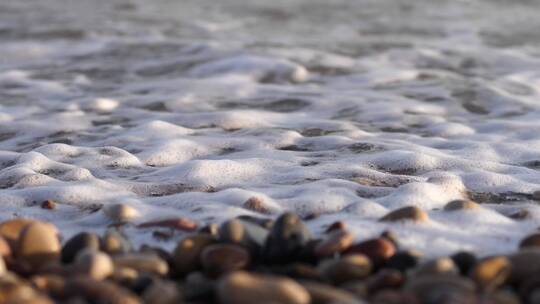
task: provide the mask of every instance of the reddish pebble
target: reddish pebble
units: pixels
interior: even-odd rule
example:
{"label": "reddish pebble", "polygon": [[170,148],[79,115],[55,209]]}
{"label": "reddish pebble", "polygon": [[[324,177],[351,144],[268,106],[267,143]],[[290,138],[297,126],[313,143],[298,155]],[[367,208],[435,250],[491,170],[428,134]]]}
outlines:
{"label": "reddish pebble", "polygon": [[333,223],[326,229],[325,233],[331,232],[337,230],[346,230],[346,224],[344,222],[340,221],[337,221]]}
{"label": "reddish pebble", "polygon": [[193,221],[189,219],[185,218],[171,218],[173,219],[168,219],[153,221],[146,222],[139,225],[138,224],[138,228],[159,227],[163,227],[186,231],[195,231],[197,228],[197,224]]}
{"label": "reddish pebble", "polygon": [[354,239],[353,235],[351,233],[344,231],[336,231],[331,234],[324,240],[318,243],[314,250],[316,256],[321,257],[328,257],[338,253],[340,253],[349,248],[352,243]]}
{"label": "reddish pebble", "polygon": [[387,260],[395,254],[396,248],[394,244],[390,241],[385,238],[378,238],[374,239],[367,240],[352,246],[345,253],[359,253],[368,256],[375,266],[379,266],[383,265]]}
{"label": "reddish pebble", "polygon": [[47,200],[43,202],[42,201],[41,208],[46,209],[47,209],[51,210],[56,208],[56,202],[52,200]]}
{"label": "reddish pebble", "polygon": [[243,207],[249,210],[264,214],[268,214],[271,212],[270,211],[265,204],[263,200],[257,197],[250,197],[245,203],[244,201]]}

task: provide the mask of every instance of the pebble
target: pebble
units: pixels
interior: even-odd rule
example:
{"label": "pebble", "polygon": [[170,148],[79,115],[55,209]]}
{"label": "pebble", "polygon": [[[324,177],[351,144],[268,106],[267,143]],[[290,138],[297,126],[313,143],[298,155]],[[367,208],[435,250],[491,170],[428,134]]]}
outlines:
{"label": "pebble", "polygon": [[99,250],[100,244],[99,238],[96,234],[92,233],[85,232],[81,232],[70,239],[65,243],[62,249],[61,254],[61,261],[64,263],[71,263],[75,258],[79,252],[85,249]]}
{"label": "pebble", "polygon": [[17,245],[16,253],[18,258],[27,263],[34,269],[39,268],[50,262],[56,261],[59,259],[61,247],[56,228],[50,224],[36,221],[28,225],[21,231]]}
{"label": "pebble", "polygon": [[473,201],[469,200],[455,200],[448,203],[444,206],[444,210],[447,211],[454,211],[461,210],[476,209],[480,207],[481,206],[477,203]]}
{"label": "pebble", "polygon": [[197,223],[196,223],[190,219],[181,217],[179,218],[173,218],[153,221],[145,222],[137,226],[139,228],[157,227],[170,228],[176,230],[187,231],[189,232],[197,230]]}
{"label": "pebble", "polygon": [[509,283],[519,284],[529,278],[534,276],[540,272],[540,249],[534,247],[530,248],[525,248],[509,256],[508,257],[510,261],[511,265],[511,272],[509,280]]}
{"label": "pebble", "polygon": [[108,229],[105,233],[101,239],[100,245],[100,249],[105,252],[111,255],[119,254],[128,252],[132,250],[132,246],[130,242],[118,231],[114,229]]}
{"label": "pebble", "polygon": [[83,296],[88,302],[95,303],[118,304],[140,304],[141,302],[135,294],[111,282],[94,280],[88,277],[81,276],[79,277],[74,277],[67,281],[65,289],[68,296],[75,297]]}
{"label": "pebble", "polygon": [[389,268],[396,269],[402,272],[405,272],[410,269],[416,267],[419,262],[421,254],[413,250],[403,251],[398,252],[391,257],[387,262],[385,266]]}
{"label": "pebble", "polygon": [[368,291],[371,294],[375,293],[380,290],[389,289],[394,289],[401,288],[403,284],[404,284],[406,280],[404,276],[400,271],[393,269],[382,269],[372,276],[366,279],[366,283]]}
{"label": "pebble", "polygon": [[106,206],[102,209],[104,214],[111,220],[116,223],[123,223],[131,221],[139,216],[139,212],[134,208],[126,204],[113,204]]}
{"label": "pebble", "polygon": [[263,253],[265,258],[268,262],[277,262],[277,263],[294,260],[297,258],[302,251],[304,246],[311,240],[311,234],[307,227],[297,215],[292,213],[284,213],[275,222],[266,240]]}
{"label": "pebble", "polygon": [[21,218],[17,218],[11,220],[5,221],[0,224],[0,235],[3,239],[7,241],[12,250],[12,252],[15,251],[18,239],[21,232],[26,226],[34,222],[33,220]]}
{"label": "pebble", "polygon": [[245,237],[244,225],[240,220],[236,219],[231,219],[231,220],[224,222],[220,227],[218,231],[218,237],[220,241],[236,244],[240,244],[244,243]]}
{"label": "pebble", "polygon": [[79,251],[79,253],[76,258],[74,268],[77,273],[83,274],[88,276],[96,280],[102,280],[112,275],[114,270],[114,265],[110,257],[106,253],[95,251],[89,248]]}
{"label": "pebble", "polygon": [[176,247],[173,253],[173,262],[176,273],[183,276],[188,273],[201,268],[200,257],[201,253],[205,247],[210,245],[214,243],[215,241],[212,236],[205,234],[197,234],[186,237],[179,242]]}
{"label": "pebble", "polygon": [[251,197],[243,203],[243,207],[249,210],[257,212],[263,214],[270,214],[270,211],[268,207],[262,199],[258,197]]}
{"label": "pebble", "polygon": [[239,246],[231,244],[217,244],[206,246],[201,253],[201,263],[206,273],[211,276],[219,276],[226,273],[246,268],[250,262],[250,256],[247,250]]}
{"label": "pebble", "polygon": [[307,281],[302,281],[301,284],[307,291],[311,298],[311,304],[329,304],[333,303],[346,304],[361,304],[366,302],[361,301],[354,296],[354,294],[344,290],[336,288],[332,286],[320,283]]}
{"label": "pebble", "polygon": [[306,304],[310,303],[310,296],[307,290],[299,284],[292,280],[284,277],[265,275],[253,274],[241,271],[237,271],[230,274],[220,280],[217,289],[218,298],[222,304],[253,304],[255,300],[258,303],[302,304]]}
{"label": "pebble", "polygon": [[56,208],[57,203],[55,201],[51,200],[46,200],[41,203],[41,208],[44,209],[52,210]]}
{"label": "pebble", "polygon": [[329,233],[334,231],[337,230],[346,230],[346,225],[344,222],[340,221],[337,221],[333,223],[326,228],[325,233]]}
{"label": "pebble", "polygon": [[12,255],[12,251],[10,246],[9,244],[4,237],[0,236],[0,257],[4,258],[9,257]]}
{"label": "pebble", "polygon": [[509,214],[508,217],[517,221],[526,220],[526,219],[530,219],[532,216],[530,211],[526,209],[521,209],[519,210]]}
{"label": "pebble", "polygon": [[342,257],[341,259],[332,259],[321,262],[318,267],[319,271],[326,279],[335,284],[340,284],[351,281],[364,279],[370,274],[373,268],[371,261],[367,256],[360,254],[353,254]]}
{"label": "pebble", "polygon": [[441,257],[426,262],[420,265],[415,269],[414,273],[416,276],[423,275],[449,274],[450,275],[456,274],[460,271],[452,259],[448,257]]}
{"label": "pebble", "polygon": [[[386,289],[376,293],[375,295],[370,298],[370,303],[377,304],[421,304],[418,298],[414,294],[407,292],[398,291],[389,289]],[[427,302],[430,303],[432,302]],[[452,303],[454,302],[449,302]]]}
{"label": "pebble", "polygon": [[32,285],[42,292],[53,296],[54,297],[63,298],[65,295],[65,280],[62,276],[54,274],[39,274],[41,275],[36,275],[31,278],[30,281]]}
{"label": "pebble", "polygon": [[452,255],[451,257],[454,262],[458,268],[460,272],[461,275],[467,275],[475,264],[476,264],[477,260],[476,256],[472,253],[465,251],[461,251]]}
{"label": "pebble", "polygon": [[177,287],[175,283],[163,281],[155,283],[145,290],[142,297],[144,303],[161,304],[172,304],[183,303],[182,299],[182,295]]}
{"label": "pebble", "polygon": [[376,268],[386,263],[386,261],[394,255],[396,251],[395,245],[390,241],[385,238],[379,237],[381,238],[371,239],[367,240],[351,246],[345,253],[347,254],[354,253],[358,253],[366,255],[372,262]]}
{"label": "pebble", "polygon": [[409,221],[423,222],[428,221],[429,217],[427,213],[421,209],[415,206],[407,206],[390,212],[381,218],[380,221],[389,221],[391,222],[408,220]]}
{"label": "pebble", "polygon": [[538,190],[532,193],[532,198],[535,200],[540,201],[540,190]]}
{"label": "pebble", "polygon": [[329,235],[322,241],[317,244],[314,249],[314,252],[317,257],[329,257],[342,252],[349,248],[353,242],[354,237],[350,232],[340,230],[336,230]]}
{"label": "pebble", "polygon": [[162,276],[168,274],[169,268],[167,262],[162,259],[158,256],[153,254],[135,253],[131,253],[113,257],[113,262],[115,267],[128,267],[136,270],[140,272],[150,273]]}
{"label": "pebble", "polygon": [[519,248],[536,247],[540,247],[540,233],[535,233],[530,235],[529,235],[520,241]]}
{"label": "pebble", "polygon": [[476,287],[473,281],[464,277],[444,275],[423,275],[410,280],[404,285],[404,290],[413,293],[420,299],[421,303],[476,303],[475,296]]}

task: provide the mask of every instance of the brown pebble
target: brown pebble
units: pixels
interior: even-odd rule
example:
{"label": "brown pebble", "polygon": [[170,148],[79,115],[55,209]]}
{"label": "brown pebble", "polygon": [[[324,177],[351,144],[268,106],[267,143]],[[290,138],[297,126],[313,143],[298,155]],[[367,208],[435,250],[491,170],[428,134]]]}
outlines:
{"label": "brown pebble", "polygon": [[385,238],[378,238],[374,239],[367,240],[351,246],[345,253],[347,254],[354,253],[358,253],[366,255],[373,263],[376,267],[380,266],[385,263],[388,259],[394,255],[396,251],[395,245],[390,241]]}
{"label": "brown pebble", "polygon": [[331,259],[321,262],[318,267],[319,272],[329,281],[335,284],[342,284],[351,281],[361,280],[369,276],[372,270],[372,264],[368,257],[362,254],[351,254],[338,259]]}
{"label": "brown pebble", "polygon": [[509,214],[508,217],[515,220],[519,221],[523,220],[530,219],[532,216],[529,210],[525,209],[521,209],[519,210]]}
{"label": "brown pebble", "polygon": [[540,273],[540,248],[534,247],[528,247],[508,256],[511,263],[511,274],[509,282],[513,284],[518,284],[523,281],[534,276],[538,273]]}
{"label": "brown pebble", "polygon": [[350,233],[346,231],[336,230],[325,238],[324,240],[318,243],[315,247],[314,252],[317,257],[328,257],[342,252],[350,247],[355,237]]}
{"label": "brown pebble", "polygon": [[128,222],[139,216],[139,212],[134,208],[126,204],[114,204],[106,206],[102,209],[104,214],[115,223],[123,223]]}
{"label": "brown pebble", "polygon": [[334,231],[337,230],[346,230],[346,225],[344,222],[340,221],[337,221],[328,226],[328,227],[325,231],[325,233],[329,233]]}
{"label": "brown pebble", "polygon": [[470,276],[477,284],[482,290],[493,290],[504,283],[505,283],[511,272],[511,264],[508,258],[504,256],[496,256],[484,259],[478,262],[471,271]]}
{"label": "brown pebble", "polygon": [[308,292],[311,298],[311,304],[325,304],[329,303],[350,304],[360,304],[363,303],[356,299],[355,295],[345,290],[334,287],[330,285],[314,282],[306,281],[302,281],[301,284]]}
{"label": "brown pebble", "polygon": [[41,208],[51,210],[56,208],[57,203],[55,201],[51,200],[46,200],[41,203]]}
{"label": "brown pebble", "polygon": [[100,281],[81,276],[72,278],[66,282],[66,294],[69,296],[76,297],[81,296],[85,298],[88,302],[95,303],[120,304],[138,304],[142,302],[131,292],[109,281]]}
{"label": "brown pebble", "polygon": [[220,280],[217,289],[218,298],[222,304],[253,304],[254,302],[261,303],[298,304],[306,304],[310,303],[310,296],[306,289],[294,281],[288,278],[275,276],[254,274],[242,271],[238,271],[232,273]]}
{"label": "brown pebble", "polygon": [[12,255],[12,251],[10,246],[4,237],[0,236],[0,257],[4,258],[8,257]]}
{"label": "brown pebble", "polygon": [[480,207],[481,206],[477,203],[473,201],[469,200],[455,200],[448,203],[444,206],[444,210],[447,211],[455,211],[460,210],[475,209]]}
{"label": "brown pebble", "polygon": [[247,250],[239,246],[231,244],[213,244],[215,245],[210,245],[204,248],[201,254],[201,264],[208,275],[213,276],[219,276],[225,273],[243,269],[249,265],[250,261],[250,256]]}
{"label": "brown pebble", "polygon": [[190,219],[182,217],[178,218],[173,218],[153,221],[145,222],[137,226],[138,228],[159,227],[169,228],[177,230],[188,231],[195,231],[197,228],[197,224]]}
{"label": "brown pebble", "polygon": [[519,248],[534,247],[540,247],[540,233],[535,233],[530,235],[529,235],[520,241]]}
{"label": "brown pebble", "polygon": [[264,214],[270,214],[270,211],[263,200],[261,198],[257,197],[251,197],[243,203],[243,207],[249,210]]}
{"label": "brown pebble", "polygon": [[61,247],[56,228],[50,224],[37,221],[28,225],[22,230],[18,241],[16,253],[18,258],[27,263],[34,268],[39,268],[50,262],[59,260]]}
{"label": "brown pebble", "polygon": [[375,304],[419,304],[421,303],[417,297],[413,294],[409,292],[405,292],[397,290],[387,289],[383,289],[370,298],[370,303]]}
{"label": "brown pebble", "polygon": [[198,234],[189,236],[181,240],[176,247],[173,253],[173,263],[175,267],[176,272],[180,275],[185,275],[195,270],[200,269],[201,266],[200,261],[200,255],[204,248],[214,243],[215,241],[212,236],[205,234]]}
{"label": "brown pebble", "polygon": [[181,294],[175,283],[167,281],[160,281],[153,284],[148,288],[144,292],[142,298],[144,303],[161,304],[172,304],[183,303]]}
{"label": "brown pebble", "polygon": [[366,280],[368,292],[372,294],[380,290],[389,289],[396,289],[401,288],[406,281],[404,275],[400,271],[392,269],[382,269],[374,275],[370,277]]}
{"label": "brown pebble", "polygon": [[0,235],[6,240],[13,251],[15,251],[17,242],[21,231],[28,225],[34,222],[34,220],[27,219],[23,218],[18,218],[6,221],[5,221],[0,224]]}
{"label": "brown pebble", "polygon": [[38,275],[31,277],[30,281],[34,287],[43,292],[49,294],[54,297],[63,297],[64,295],[65,284],[65,280],[62,276],[54,274],[41,274],[43,275]]}
{"label": "brown pebble", "polygon": [[427,221],[429,218],[427,213],[421,209],[415,206],[407,206],[390,212],[381,218],[380,221],[392,221],[390,222],[399,221],[403,221],[405,220],[421,222]]}
{"label": "brown pebble", "polygon": [[102,280],[108,277],[113,273],[114,269],[114,265],[110,257],[106,253],[95,251],[91,249],[87,248],[78,253],[73,266],[74,271],[80,274],[83,274],[97,280]]}
{"label": "brown pebble", "polygon": [[167,262],[162,259],[158,256],[153,254],[135,253],[126,254],[117,256],[113,258],[114,267],[128,267],[136,270],[140,272],[150,273],[162,276],[168,274],[169,268]]}
{"label": "brown pebble", "polygon": [[420,265],[413,271],[416,276],[422,275],[426,275],[447,274],[449,275],[456,274],[460,271],[452,259],[448,257],[440,257],[426,262]]}

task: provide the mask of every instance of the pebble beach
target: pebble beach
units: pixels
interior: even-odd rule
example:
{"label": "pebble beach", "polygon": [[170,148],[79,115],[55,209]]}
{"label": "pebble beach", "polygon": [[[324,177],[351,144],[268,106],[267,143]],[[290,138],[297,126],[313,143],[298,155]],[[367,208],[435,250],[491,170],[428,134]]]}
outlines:
{"label": "pebble beach", "polygon": [[0,303],[20,303],[315,303],[540,303],[540,133],[540,3],[525,0],[395,1],[391,0],[187,1],[160,0],[154,1],[124,0],[100,1],[30,0],[0,2]]}

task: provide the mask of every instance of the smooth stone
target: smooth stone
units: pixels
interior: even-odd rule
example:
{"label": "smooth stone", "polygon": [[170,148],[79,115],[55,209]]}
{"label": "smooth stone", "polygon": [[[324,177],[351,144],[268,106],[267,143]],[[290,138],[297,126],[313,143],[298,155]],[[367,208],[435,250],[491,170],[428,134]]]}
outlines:
{"label": "smooth stone", "polygon": [[407,221],[424,222],[428,220],[429,218],[428,214],[423,210],[415,206],[406,206],[390,212],[381,218],[380,221],[388,221],[392,222],[399,221]]}
{"label": "smooth stone", "polygon": [[421,304],[418,298],[413,294],[396,290],[386,289],[378,292],[370,298],[370,303],[375,304]]}
{"label": "smooth stone", "polygon": [[251,197],[243,203],[243,207],[246,209],[263,214],[271,214],[270,210],[266,204],[261,198],[257,197]]}
{"label": "smooth stone", "polygon": [[461,275],[468,275],[468,274],[472,268],[477,262],[477,260],[476,256],[472,253],[465,251],[454,253],[451,257],[454,262],[458,268],[460,272]]}
{"label": "smooth stone", "polygon": [[367,256],[360,254],[351,254],[338,259],[333,259],[324,261],[319,264],[318,268],[322,275],[331,282],[335,284],[341,284],[349,281],[360,280],[369,276],[373,268],[371,261]]}
{"label": "smooth stone", "polygon": [[283,265],[275,265],[271,268],[271,272],[278,275],[281,275],[296,279],[305,279],[309,280],[322,281],[323,279],[322,275],[318,269],[313,266],[309,264],[305,263],[296,262],[291,264]]}
{"label": "smooth stone", "polygon": [[[496,304],[520,304],[521,302],[518,296],[512,292],[507,290],[498,290],[491,293],[487,293],[485,296],[481,298],[481,303]],[[531,302],[534,303],[539,303],[537,302]]]}
{"label": "smooth stone", "polygon": [[183,290],[185,299],[188,301],[195,301],[208,302],[215,303],[214,295],[216,288],[217,282],[208,278],[200,272],[196,271],[187,275],[185,279],[185,284]]}
{"label": "smooth stone", "polygon": [[426,262],[418,266],[414,271],[414,275],[418,276],[421,275],[435,275],[440,274],[438,275],[446,274],[451,275],[458,274],[459,270],[452,259],[448,257],[440,257],[442,258],[437,258]]}
{"label": "smooth stone", "polygon": [[369,292],[367,284],[364,280],[361,280],[357,281],[351,281],[340,285],[339,287],[346,291],[347,291],[353,294],[358,298],[363,299],[367,298],[369,294]]}
{"label": "smooth stone", "polygon": [[508,256],[511,264],[511,275],[510,273],[509,283],[519,284],[519,283],[540,273],[540,248],[530,247],[532,248],[525,248],[515,253]]}
{"label": "smooth stone", "polygon": [[499,286],[505,283],[510,275],[511,271],[511,264],[508,258],[504,256],[495,256],[486,258],[478,262],[471,271],[470,276],[477,284],[482,290],[493,290]]}
{"label": "smooth stone", "polygon": [[138,210],[126,204],[111,204],[113,205],[108,205],[103,208],[103,212],[108,218],[114,222],[119,222],[121,223],[128,222],[140,216]]}
{"label": "smooth stone", "polygon": [[[122,284],[130,284],[136,280],[138,278],[139,274],[136,270],[129,267],[114,267],[113,271],[109,278],[113,281]],[[114,262],[113,265],[114,266]]]}
{"label": "smooth stone", "polygon": [[41,222],[35,222],[28,225],[22,230],[18,241],[16,254],[18,258],[27,263],[34,268],[39,268],[51,262],[56,261],[59,259],[61,247],[56,228],[50,224]]}
{"label": "smooth stone", "polygon": [[106,253],[95,251],[92,249],[88,248],[80,251],[75,260],[74,270],[78,273],[83,274],[88,276],[96,280],[102,280],[112,275],[114,271],[114,265],[112,259]]}
{"label": "smooth stone", "polygon": [[65,279],[63,276],[54,274],[42,274],[40,275],[36,275],[30,278],[30,283],[40,291],[44,293],[48,294],[56,298],[61,298],[65,296]]}
{"label": "smooth stone", "polygon": [[390,257],[385,266],[385,267],[399,270],[399,271],[404,272],[417,266],[421,257],[421,254],[412,250],[407,251],[400,251],[395,254],[391,257]]}
{"label": "smooth stone", "polygon": [[256,225],[268,230],[269,229],[273,226],[274,222],[273,220],[265,217],[260,217],[248,215],[241,215],[235,218],[245,223],[246,222]]}
{"label": "smooth stone", "polygon": [[393,269],[381,269],[381,270],[372,276],[371,276],[366,279],[366,283],[369,293],[372,294],[380,290],[389,289],[397,289],[402,287],[406,280],[404,275],[400,271]]}
{"label": "smooth stone", "polygon": [[[476,301],[468,302],[475,299],[476,286],[473,281],[465,277],[450,275],[424,275],[408,280],[403,289],[405,291],[411,292],[417,296],[420,299],[421,303],[476,303]],[[445,300],[450,300],[453,299],[455,301],[445,302]]]}
{"label": "smooth stone", "polygon": [[346,230],[346,225],[344,222],[340,221],[337,221],[333,223],[326,228],[325,233],[329,233],[334,231],[337,230]]}
{"label": "smooth stone", "polygon": [[162,276],[168,274],[169,268],[167,262],[160,258],[159,256],[152,254],[131,253],[113,257],[113,263],[115,267],[128,267],[136,270],[140,272],[150,273]]}
{"label": "smooth stone", "polygon": [[533,216],[532,215],[530,211],[526,209],[520,209],[520,210],[513,212],[508,215],[508,217],[514,220],[519,221],[529,219]]}
{"label": "smooth stone", "polygon": [[444,210],[447,211],[467,210],[480,208],[479,207],[481,206],[479,204],[473,201],[469,200],[455,200],[448,203],[444,206]]}
{"label": "smooth stone", "polygon": [[272,263],[280,263],[297,259],[304,247],[311,240],[311,235],[308,228],[296,214],[290,213],[284,213],[275,222],[266,240],[263,253],[266,260]]}
{"label": "smooth stone", "polygon": [[247,250],[239,246],[231,244],[215,244],[205,247],[201,253],[201,263],[206,273],[211,276],[219,276],[229,272],[246,268],[250,262],[250,256]]}
{"label": "smooth stone", "polygon": [[181,217],[179,218],[171,218],[159,220],[145,222],[138,225],[137,227],[140,228],[159,227],[168,228],[176,230],[187,231],[189,232],[197,230],[197,223],[192,220],[188,218]]}
{"label": "smooth stone", "polygon": [[218,238],[220,241],[227,242],[235,244],[240,244],[244,243],[245,237],[245,229],[243,224],[241,220],[236,219],[232,219],[223,223],[218,231]]}
{"label": "smooth stone", "polygon": [[21,231],[28,225],[36,221],[28,219],[22,218],[17,218],[15,219],[5,221],[0,224],[0,236],[4,238],[8,243],[13,253],[16,250],[17,244]]}
{"label": "smooth stone", "polygon": [[100,249],[105,252],[111,255],[126,253],[132,251],[132,246],[130,242],[117,230],[109,229],[105,233],[101,239],[100,245]]}
{"label": "smooth stone", "polygon": [[43,209],[52,210],[56,208],[57,203],[55,201],[51,200],[46,200],[41,203],[41,208]]}
{"label": "smooth stone", "polygon": [[337,230],[329,235],[322,241],[317,244],[314,249],[314,252],[317,257],[329,257],[342,252],[349,248],[353,242],[354,237],[350,232]]}
{"label": "smooth stone", "polygon": [[80,276],[78,277],[74,277],[66,281],[66,295],[73,297],[83,296],[88,302],[95,303],[120,304],[139,304],[141,302],[137,296],[128,290],[108,281],[100,281],[89,278],[89,277]]}
{"label": "smooth stone", "polygon": [[219,234],[219,226],[215,223],[211,223],[203,227],[198,231],[201,233],[203,233],[208,234],[217,239]]}
{"label": "smooth stone", "polygon": [[530,235],[529,235],[520,241],[519,248],[536,247],[540,247],[540,233],[535,233]]}
{"label": "smooth stone", "polygon": [[143,303],[162,304],[172,304],[183,303],[182,295],[176,285],[177,284],[167,281],[161,281],[151,285],[150,287],[145,290],[142,296]]}
{"label": "smooth stone", "polygon": [[71,263],[75,258],[79,252],[85,249],[99,250],[100,242],[99,236],[93,233],[82,232],[74,236],[65,243],[62,249],[61,254],[61,261],[64,263]]}
{"label": "smooth stone", "polygon": [[373,239],[367,240],[351,246],[345,253],[348,254],[355,253],[364,254],[371,260],[375,267],[378,267],[386,263],[386,261],[394,255],[396,251],[395,245],[390,241],[385,238],[377,238]]}
{"label": "smooth stone", "polygon": [[532,198],[535,200],[540,201],[540,190],[538,190],[532,193]]}
{"label": "smooth stone", "polygon": [[218,282],[217,294],[221,304],[253,304],[255,300],[258,303],[302,304],[306,304],[310,303],[310,296],[306,289],[296,282],[288,278],[266,275],[253,274],[242,271],[237,271],[226,276]]}
{"label": "smooth stone", "polygon": [[12,255],[12,250],[9,244],[4,237],[0,236],[0,257],[4,258],[9,257]]}
{"label": "smooth stone", "polygon": [[7,269],[6,264],[4,258],[0,256],[0,276],[2,276],[7,273],[8,270]]}
{"label": "smooth stone", "polygon": [[309,281],[300,281],[301,285],[307,290],[311,298],[311,304],[330,304],[334,303],[345,304],[362,304],[366,302],[364,302],[358,299],[351,293],[341,289],[336,288],[332,286],[320,283]]}
{"label": "smooth stone", "polygon": [[201,268],[200,257],[202,251],[206,247],[214,243],[215,241],[213,237],[207,234],[197,234],[195,235],[187,236],[178,243],[173,253],[173,262],[176,273],[180,275],[185,275],[191,272]]}

